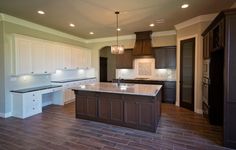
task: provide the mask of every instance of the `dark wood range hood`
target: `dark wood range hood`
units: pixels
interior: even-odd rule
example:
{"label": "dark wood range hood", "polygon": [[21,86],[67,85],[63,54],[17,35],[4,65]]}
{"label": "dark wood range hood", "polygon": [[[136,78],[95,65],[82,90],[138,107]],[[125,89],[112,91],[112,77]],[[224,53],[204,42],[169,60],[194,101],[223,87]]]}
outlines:
{"label": "dark wood range hood", "polygon": [[133,51],[133,56],[141,57],[144,56],[153,56],[152,45],[152,41],[151,37],[152,31],[145,31],[141,32],[135,32],[136,36],[136,40],[135,45]]}

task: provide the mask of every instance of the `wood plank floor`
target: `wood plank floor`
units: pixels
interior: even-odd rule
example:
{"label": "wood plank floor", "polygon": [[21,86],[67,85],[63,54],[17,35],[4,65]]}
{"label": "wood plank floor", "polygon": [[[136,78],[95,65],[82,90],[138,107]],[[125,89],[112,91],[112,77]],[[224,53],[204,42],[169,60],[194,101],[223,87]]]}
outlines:
{"label": "wood plank floor", "polygon": [[109,150],[123,149],[121,150],[179,150],[192,149],[199,150],[203,149],[212,150],[216,150],[227,149],[220,146],[222,143],[222,129],[223,128],[209,125],[207,121],[203,117],[185,109],[176,107],[176,106],[169,104],[162,104],[162,116],[156,133],[152,133],[121,127],[100,123],[78,119],[75,119],[74,106],[73,102],[62,107],[58,106],[49,106],[43,109],[43,113],[23,120],[14,118],[0,119],[0,150],[26,150],[30,149],[35,150],[46,150],[50,149],[55,150],[92,150],[96,149]]}

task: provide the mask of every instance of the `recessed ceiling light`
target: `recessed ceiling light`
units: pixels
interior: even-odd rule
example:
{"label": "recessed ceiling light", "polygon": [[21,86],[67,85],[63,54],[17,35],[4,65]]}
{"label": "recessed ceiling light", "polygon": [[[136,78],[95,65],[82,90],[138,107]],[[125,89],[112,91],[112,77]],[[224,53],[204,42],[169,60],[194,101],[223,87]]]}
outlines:
{"label": "recessed ceiling light", "polygon": [[156,25],[153,23],[152,23],[148,26],[153,27]]}
{"label": "recessed ceiling light", "polygon": [[91,35],[92,35],[95,33],[93,32],[88,33]]}
{"label": "recessed ceiling light", "polygon": [[117,28],[117,31],[121,31],[121,28]]}
{"label": "recessed ceiling light", "polygon": [[189,4],[184,4],[180,7],[182,8],[185,9],[183,8],[188,8],[189,6]]}
{"label": "recessed ceiling light", "polygon": [[41,10],[40,11],[39,9],[38,14],[45,14],[45,12]]}
{"label": "recessed ceiling light", "polygon": [[75,24],[71,23],[68,25],[71,27],[75,27]]}

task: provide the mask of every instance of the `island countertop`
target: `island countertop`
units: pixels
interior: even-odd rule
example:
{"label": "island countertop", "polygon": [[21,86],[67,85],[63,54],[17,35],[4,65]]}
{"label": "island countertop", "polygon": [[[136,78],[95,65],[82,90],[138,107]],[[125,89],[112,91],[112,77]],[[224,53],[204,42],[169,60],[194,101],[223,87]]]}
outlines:
{"label": "island countertop", "polygon": [[101,92],[109,93],[124,94],[134,95],[151,96],[156,96],[162,87],[162,85],[153,85],[147,84],[149,85],[143,84],[131,84],[121,83],[119,87],[117,84],[117,83],[95,82],[97,83],[81,85],[77,87],[72,88],[72,90],[86,91]]}

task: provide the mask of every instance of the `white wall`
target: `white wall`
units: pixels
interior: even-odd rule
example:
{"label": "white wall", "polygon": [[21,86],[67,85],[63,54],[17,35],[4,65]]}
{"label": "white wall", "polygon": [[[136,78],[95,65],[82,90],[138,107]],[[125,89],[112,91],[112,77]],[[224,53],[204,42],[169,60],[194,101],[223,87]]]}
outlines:
{"label": "white wall", "polygon": [[3,33],[3,23],[4,22],[0,21],[0,117],[2,113],[3,115],[5,111],[5,89],[4,91],[5,87],[5,83],[4,80],[5,82],[4,69],[4,63],[5,65],[4,60],[5,60],[4,57],[4,43],[3,39],[4,41],[3,36],[4,36]]}

